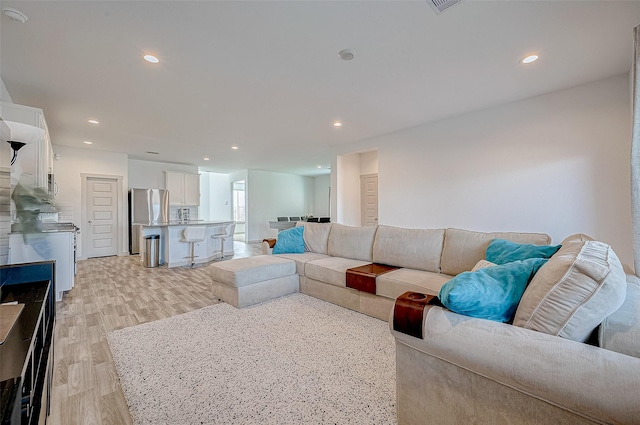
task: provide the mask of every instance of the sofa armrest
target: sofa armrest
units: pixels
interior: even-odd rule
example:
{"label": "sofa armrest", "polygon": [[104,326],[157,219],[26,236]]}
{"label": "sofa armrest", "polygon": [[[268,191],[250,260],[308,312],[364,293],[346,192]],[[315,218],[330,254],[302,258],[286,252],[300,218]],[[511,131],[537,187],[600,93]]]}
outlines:
{"label": "sofa armrest", "polygon": [[272,254],[273,249],[274,245],[275,247],[276,239],[270,238],[272,239],[263,239],[262,244],[262,250],[263,254],[268,255]]}
{"label": "sofa armrest", "polygon": [[405,344],[415,356],[402,360],[403,367],[408,362],[412,368],[424,367],[420,353],[439,359],[460,369],[460,376],[470,373],[483,377],[498,384],[596,422],[617,423],[634,423],[640,416],[640,359],[600,348],[506,324],[463,316],[435,306],[430,306],[424,310],[423,323],[423,339],[417,338],[393,331],[393,323],[389,323],[397,344]]}

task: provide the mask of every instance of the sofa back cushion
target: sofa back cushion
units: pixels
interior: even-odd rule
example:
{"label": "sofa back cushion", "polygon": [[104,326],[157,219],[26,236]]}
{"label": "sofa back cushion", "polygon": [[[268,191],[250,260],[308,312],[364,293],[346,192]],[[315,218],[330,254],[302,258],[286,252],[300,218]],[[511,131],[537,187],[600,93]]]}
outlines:
{"label": "sofa back cushion", "polygon": [[304,230],[303,235],[305,247],[305,251],[307,251],[326,255],[328,252],[328,241],[329,235],[332,225],[331,223],[319,223],[298,221],[295,226],[304,226]]}
{"label": "sofa back cushion", "polygon": [[513,324],[521,327],[581,342],[586,341],[594,329],[608,316],[620,308],[625,298],[627,287],[626,277],[619,259],[609,245],[597,241],[575,240],[564,244],[535,275],[525,292],[517,309]]}
{"label": "sofa back cushion", "polygon": [[470,271],[476,264],[480,260],[485,259],[486,251],[489,244],[492,239],[503,239],[514,242],[541,245],[547,245],[551,242],[551,238],[547,234],[534,233],[497,232],[486,233],[449,228],[446,229],[441,262],[441,272],[450,275],[456,275],[465,271]]}
{"label": "sofa back cushion", "polygon": [[440,261],[445,231],[444,229],[406,229],[382,225],[379,225],[373,246],[373,262],[395,266],[438,273],[440,269]]}
{"label": "sofa back cushion", "polygon": [[329,233],[328,246],[328,254],[331,256],[341,257],[372,262],[372,252],[373,242],[376,234],[377,226],[356,227],[351,227],[338,224],[333,224]]}

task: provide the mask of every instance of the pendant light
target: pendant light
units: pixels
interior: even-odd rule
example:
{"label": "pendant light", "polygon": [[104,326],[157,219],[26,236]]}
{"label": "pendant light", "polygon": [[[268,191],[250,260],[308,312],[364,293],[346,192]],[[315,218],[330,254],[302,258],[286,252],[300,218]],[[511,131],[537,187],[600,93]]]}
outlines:
{"label": "pendant light", "polygon": [[17,141],[7,141],[10,145],[13,151],[13,156],[10,162],[10,166],[14,164],[16,160],[18,151],[23,147],[27,144],[26,143]]}

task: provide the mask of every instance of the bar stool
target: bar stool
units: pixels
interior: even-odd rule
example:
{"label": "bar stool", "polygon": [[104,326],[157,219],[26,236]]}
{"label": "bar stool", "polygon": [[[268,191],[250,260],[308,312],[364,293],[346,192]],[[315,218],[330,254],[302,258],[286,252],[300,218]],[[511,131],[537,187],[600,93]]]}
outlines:
{"label": "bar stool", "polygon": [[198,256],[194,256],[194,244],[199,242],[203,242],[205,238],[206,226],[193,226],[189,227],[186,227],[183,232],[183,237],[181,240],[182,242],[186,242],[190,244],[190,256],[184,257],[190,259],[190,265],[192,268],[195,264],[195,260]]}
{"label": "bar stool", "polygon": [[220,239],[220,257],[215,258],[214,260],[219,260],[224,258],[224,239],[229,237],[233,237],[235,230],[236,223],[233,223],[226,226],[224,233],[210,235],[212,239]]}

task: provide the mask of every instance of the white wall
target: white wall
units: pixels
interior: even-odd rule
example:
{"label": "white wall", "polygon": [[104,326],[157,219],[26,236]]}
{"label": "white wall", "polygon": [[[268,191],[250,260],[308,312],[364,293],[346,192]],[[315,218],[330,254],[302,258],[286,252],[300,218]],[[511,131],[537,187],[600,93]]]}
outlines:
{"label": "white wall", "polygon": [[199,218],[206,220],[228,220],[232,219],[231,191],[231,184],[228,174],[223,174],[204,171],[200,171],[200,181],[201,203],[199,210]]}
{"label": "white wall", "polygon": [[249,170],[247,181],[247,236],[247,241],[259,241],[264,238],[275,237],[278,231],[269,228],[269,221],[275,221],[278,216],[291,216],[309,213],[313,205],[313,178],[296,175],[253,170]]}
{"label": "white wall", "polygon": [[[336,181],[331,183],[337,196],[332,195],[332,216],[336,222],[346,225],[353,226],[360,226],[362,221],[361,214],[361,175],[378,174],[378,150],[374,149],[356,153],[352,153],[345,155],[338,155],[335,166],[332,169],[332,178]],[[334,208],[333,202],[337,203]]]}
{"label": "white wall", "polygon": [[12,99],[5,86],[4,82],[0,78],[0,100],[4,102],[13,103]]}
{"label": "white wall", "polygon": [[119,201],[120,223],[118,227],[119,235],[119,255],[126,255],[128,251],[128,224],[127,211],[128,163],[126,154],[108,152],[86,149],[78,149],[57,145],[53,145],[54,154],[59,154],[59,159],[54,160],[54,171],[59,188],[56,202],[61,204],[63,208],[69,207],[71,211],[71,220],[82,229],[78,239],[78,252],[79,258],[84,258],[82,252],[83,229],[85,225],[82,221],[82,205],[81,201],[84,195],[81,189],[81,174],[116,176],[122,177],[123,188],[122,192],[123,196]]}
{"label": "white wall", "polygon": [[[630,162],[631,122],[629,77],[624,75],[396,132],[340,149],[363,152],[368,147],[378,147],[380,224],[419,228],[455,227],[482,231],[527,231],[549,233],[556,244],[570,234],[581,232],[612,245],[623,262],[632,264],[630,188]],[[348,224],[360,219],[351,206],[345,189],[338,196],[338,221]],[[359,166],[353,157],[339,156],[336,183],[339,191],[343,180],[349,178],[346,168]]]}
{"label": "white wall", "polygon": [[329,200],[331,180],[330,175],[326,175],[318,176],[313,178],[314,189],[313,198],[314,202],[312,212],[315,217],[330,217],[329,204]]}
{"label": "white wall", "polygon": [[374,174],[378,174],[378,151],[376,150],[360,153],[360,175]]}
{"label": "white wall", "polygon": [[171,171],[194,174],[198,174],[198,167],[194,165],[188,165],[160,162],[128,159],[129,189],[133,188],[154,189],[166,189],[166,184],[165,171]]}

